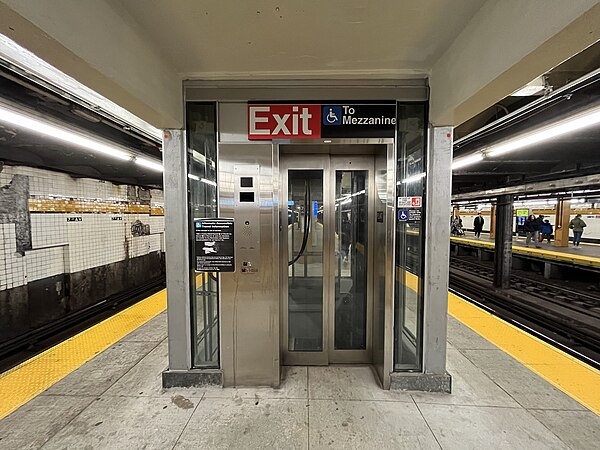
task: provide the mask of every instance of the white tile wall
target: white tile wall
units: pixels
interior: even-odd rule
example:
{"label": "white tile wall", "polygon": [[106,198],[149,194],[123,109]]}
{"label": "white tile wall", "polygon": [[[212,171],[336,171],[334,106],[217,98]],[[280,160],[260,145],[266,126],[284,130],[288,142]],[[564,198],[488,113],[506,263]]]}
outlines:
{"label": "white tile wall", "polygon": [[25,259],[21,254],[16,252],[16,237],[14,224],[0,224],[0,268],[2,269],[0,273],[0,290],[9,289],[26,284],[25,273]]}
{"label": "white tile wall", "polygon": [[[0,225],[0,290],[12,288],[36,280],[62,273],[71,273],[108,264],[158,251],[164,251],[164,217],[145,214],[79,213],[31,213],[32,249],[22,256],[16,252],[15,224]],[[16,166],[5,166],[0,175],[0,185],[5,185],[11,181],[13,174],[29,175],[30,196],[36,198],[67,198],[123,202],[127,202],[127,186],[98,180],[82,178],[76,179],[65,174],[39,169]],[[137,220],[149,225],[151,235],[135,237],[131,235],[131,224]],[[151,204],[157,208],[165,205],[162,191],[153,189]],[[80,217],[81,221],[66,222],[68,217]],[[122,220],[112,220],[113,217],[122,217]]]}
{"label": "white tile wall", "polygon": [[30,282],[68,272],[65,266],[65,252],[69,250],[67,245],[62,246],[26,251],[25,261],[26,265],[26,281]]}

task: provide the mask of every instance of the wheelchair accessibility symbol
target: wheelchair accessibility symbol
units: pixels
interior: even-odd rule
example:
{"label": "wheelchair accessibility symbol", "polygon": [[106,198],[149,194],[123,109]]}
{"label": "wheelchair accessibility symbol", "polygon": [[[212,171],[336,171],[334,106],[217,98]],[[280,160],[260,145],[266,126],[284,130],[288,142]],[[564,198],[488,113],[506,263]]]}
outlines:
{"label": "wheelchair accessibility symbol", "polygon": [[398,220],[401,221],[408,221],[409,217],[409,213],[408,210],[399,210],[398,213]]}
{"label": "wheelchair accessibility symbol", "polygon": [[341,125],[342,121],[342,110],[341,106],[330,106],[324,105],[322,111],[322,121],[324,125]]}

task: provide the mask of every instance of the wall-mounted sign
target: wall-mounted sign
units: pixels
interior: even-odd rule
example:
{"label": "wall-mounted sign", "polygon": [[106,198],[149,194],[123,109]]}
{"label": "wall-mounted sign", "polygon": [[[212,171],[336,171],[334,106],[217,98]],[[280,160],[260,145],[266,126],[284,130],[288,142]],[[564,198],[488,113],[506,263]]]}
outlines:
{"label": "wall-mounted sign", "polygon": [[422,197],[420,196],[414,196],[412,197],[398,197],[397,200],[397,207],[400,208],[420,208],[422,205]]}
{"label": "wall-mounted sign", "polygon": [[529,216],[529,209],[517,209],[516,212],[516,216],[519,217],[525,217]]}
{"label": "wall-mounted sign", "polygon": [[67,217],[66,220],[68,222],[80,222],[82,221],[82,217],[80,216],[76,216],[78,217]]}
{"label": "wall-mounted sign", "polygon": [[212,218],[210,219],[198,219],[194,221],[195,241],[194,251],[195,261],[195,270],[201,272],[235,272],[234,237],[234,223],[233,219],[221,218]]}
{"label": "wall-mounted sign", "polygon": [[320,113],[321,109],[320,105],[302,104],[248,104],[248,140],[264,140],[292,138],[296,139],[301,138],[321,138]]}
{"label": "wall-mounted sign", "polygon": [[411,209],[410,211],[409,209],[409,214],[408,221],[411,222],[420,222],[421,220],[421,210],[419,209]]}
{"label": "wall-mounted sign", "polygon": [[355,137],[364,138],[383,138],[395,136],[396,120],[396,104],[330,104],[322,106],[321,138],[351,138]]}
{"label": "wall-mounted sign", "polygon": [[280,104],[249,104],[248,104],[248,140],[342,138],[365,138],[374,137],[379,138],[394,137],[396,126],[396,107],[395,103],[373,104],[355,104],[349,103],[327,104],[304,104],[300,103]]}
{"label": "wall-mounted sign", "polygon": [[421,210],[419,209],[401,209],[403,210],[398,210],[398,221],[403,222],[420,222],[421,220]]}

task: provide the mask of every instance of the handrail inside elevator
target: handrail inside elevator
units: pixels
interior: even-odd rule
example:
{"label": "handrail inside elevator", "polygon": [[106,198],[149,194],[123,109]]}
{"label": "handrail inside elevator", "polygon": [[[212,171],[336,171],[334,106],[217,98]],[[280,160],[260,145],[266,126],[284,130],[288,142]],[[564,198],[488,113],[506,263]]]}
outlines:
{"label": "handrail inside elevator", "polygon": [[309,236],[310,224],[310,179],[306,180],[304,208],[304,231],[302,244],[300,249],[298,253],[292,260],[288,262],[288,266],[291,266],[297,262],[300,257],[304,254]]}

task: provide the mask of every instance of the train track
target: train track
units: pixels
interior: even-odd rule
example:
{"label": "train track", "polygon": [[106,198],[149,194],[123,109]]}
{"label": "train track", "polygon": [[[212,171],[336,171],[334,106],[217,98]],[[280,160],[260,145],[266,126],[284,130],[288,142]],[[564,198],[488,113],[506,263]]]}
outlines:
{"label": "train track", "polygon": [[450,264],[450,286],[452,290],[483,307],[494,314],[537,336],[596,368],[600,368],[600,296],[515,275],[511,275],[511,288],[504,290],[494,289],[493,284],[493,269],[488,266],[453,257]]}
{"label": "train track", "polygon": [[165,277],[161,276],[151,280],[144,284],[132,289],[107,298],[102,301],[69,315],[60,318],[47,325],[43,326],[9,341],[0,344],[0,372],[7,370],[41,352],[105,319],[151,295],[165,288]]}

